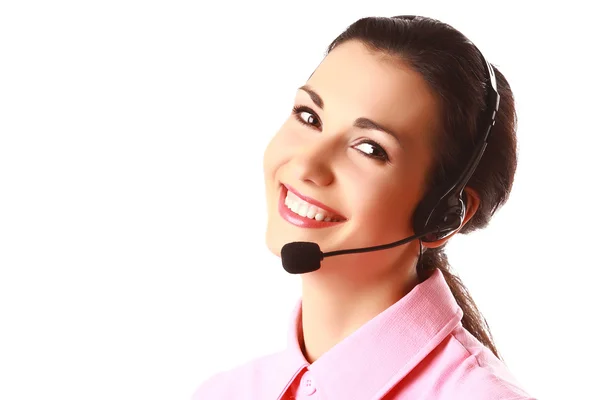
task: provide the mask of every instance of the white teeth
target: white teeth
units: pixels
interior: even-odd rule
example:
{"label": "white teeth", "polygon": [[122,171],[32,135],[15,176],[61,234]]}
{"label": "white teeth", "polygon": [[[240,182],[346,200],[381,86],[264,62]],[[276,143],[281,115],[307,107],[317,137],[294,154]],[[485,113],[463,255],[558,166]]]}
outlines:
{"label": "white teeth", "polygon": [[307,204],[301,204],[299,207],[297,212],[300,216],[305,217],[307,216],[307,212],[308,206]]}
{"label": "white teeth", "polygon": [[284,203],[290,210],[299,215],[306,218],[313,219],[318,221],[333,222],[338,222],[339,220],[328,215],[326,211],[308,203],[301,199],[291,192],[288,191]]}

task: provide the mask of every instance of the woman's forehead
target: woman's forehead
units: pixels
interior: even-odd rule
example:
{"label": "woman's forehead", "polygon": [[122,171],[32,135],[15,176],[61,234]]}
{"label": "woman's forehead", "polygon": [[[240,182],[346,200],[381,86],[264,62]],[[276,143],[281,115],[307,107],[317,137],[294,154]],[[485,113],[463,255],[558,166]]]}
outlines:
{"label": "woman's forehead", "polygon": [[404,129],[410,127],[417,131],[433,131],[437,128],[438,110],[437,99],[422,76],[410,67],[398,57],[394,57],[375,52],[358,41],[350,41],[340,45],[330,52],[314,72],[307,83],[322,99],[324,112],[342,112],[351,117],[365,117],[379,119],[382,123],[398,125]]}

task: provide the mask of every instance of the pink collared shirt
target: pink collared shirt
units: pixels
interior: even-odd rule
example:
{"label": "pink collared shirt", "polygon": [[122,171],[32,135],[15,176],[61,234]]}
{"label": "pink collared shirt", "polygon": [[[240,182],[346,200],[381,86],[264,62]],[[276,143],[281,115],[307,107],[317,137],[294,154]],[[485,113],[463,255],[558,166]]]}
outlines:
{"label": "pink collared shirt", "polygon": [[408,294],[344,339],[311,364],[307,362],[301,350],[298,339],[302,308],[300,300],[295,308],[289,333],[289,344],[286,350],[260,358],[228,371],[219,373],[202,384],[193,396],[193,400],[277,400],[294,399],[317,400],[373,400],[377,399],[428,400],[446,399],[459,400],[513,400],[534,399],[523,391],[502,362],[468,332],[460,322],[463,314],[440,271],[436,270],[430,278],[418,285]]}

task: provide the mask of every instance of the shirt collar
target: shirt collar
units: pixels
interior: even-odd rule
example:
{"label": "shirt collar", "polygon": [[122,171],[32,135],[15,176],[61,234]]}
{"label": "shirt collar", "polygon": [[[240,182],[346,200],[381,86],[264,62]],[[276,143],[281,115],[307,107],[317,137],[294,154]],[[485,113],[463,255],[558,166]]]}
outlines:
{"label": "shirt collar", "polygon": [[454,298],[440,270],[436,269],[431,276],[394,304],[362,326],[356,331],[341,341],[310,365],[306,360],[299,345],[298,330],[301,325],[302,299],[299,300],[292,315],[288,337],[288,347],[281,355],[273,389],[279,392],[274,397],[281,396],[299,373],[306,367],[310,370],[320,393],[319,399],[338,399],[340,394],[348,394],[347,398],[365,399],[380,398],[392,388],[425,357],[460,323],[463,313]]}

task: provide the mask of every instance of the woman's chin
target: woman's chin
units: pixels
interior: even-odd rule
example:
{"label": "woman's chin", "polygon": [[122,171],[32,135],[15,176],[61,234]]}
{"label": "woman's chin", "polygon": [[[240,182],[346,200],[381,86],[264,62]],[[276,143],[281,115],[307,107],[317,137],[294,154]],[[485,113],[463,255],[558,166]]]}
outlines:
{"label": "woman's chin", "polygon": [[265,239],[268,250],[277,257],[281,257],[281,250],[284,245],[291,242],[296,241],[302,241],[295,235],[291,235],[286,232],[281,232],[281,230],[267,230]]}
{"label": "woman's chin", "polygon": [[282,246],[275,245],[273,242],[273,241],[267,239],[266,242],[267,247],[270,252],[274,255],[278,257],[281,257],[281,248]]}

